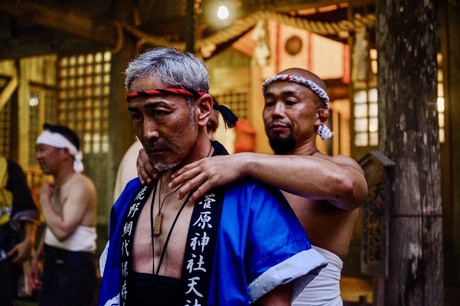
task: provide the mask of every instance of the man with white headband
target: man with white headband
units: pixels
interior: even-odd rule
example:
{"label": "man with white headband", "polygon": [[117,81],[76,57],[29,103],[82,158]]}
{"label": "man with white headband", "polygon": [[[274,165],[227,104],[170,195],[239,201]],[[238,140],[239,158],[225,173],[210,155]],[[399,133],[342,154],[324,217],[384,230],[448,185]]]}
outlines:
{"label": "man with white headband", "polygon": [[[281,72],[265,81],[262,90],[265,101],[263,116],[266,133],[275,155],[252,153],[248,152],[202,159],[176,172],[170,188],[181,186],[178,193],[180,197],[195,189],[191,199],[196,199],[208,190],[246,176],[254,177],[281,190],[296,214],[313,245],[328,261],[328,266],[305,288],[303,293],[294,301],[293,305],[342,305],[340,294],[340,278],[343,262],[347,255],[353,231],[358,215],[358,210],[367,195],[367,185],[362,169],[352,158],[343,156],[329,156],[318,151],[315,143],[317,133],[323,140],[332,136],[332,132],[324,125],[329,115],[329,98],[325,89],[325,83],[316,75],[306,70],[298,68],[292,68]],[[152,167],[145,163],[146,157],[142,151],[138,159],[138,171],[142,182],[150,182],[149,173],[153,175]]]}
{"label": "man with white headband", "polygon": [[[44,174],[51,175],[54,179],[54,184],[46,183],[40,189],[39,200],[46,223],[46,227],[42,240],[35,257],[31,276],[33,287],[40,288],[39,301],[40,306],[53,305],[91,305],[95,298],[96,278],[95,252],[96,248],[97,196],[95,186],[89,178],[81,173],[84,169],[80,149],[80,140],[76,133],[65,126],[45,124],[44,130],[36,140],[36,158]],[[43,257],[44,264],[40,287],[38,261]]]}

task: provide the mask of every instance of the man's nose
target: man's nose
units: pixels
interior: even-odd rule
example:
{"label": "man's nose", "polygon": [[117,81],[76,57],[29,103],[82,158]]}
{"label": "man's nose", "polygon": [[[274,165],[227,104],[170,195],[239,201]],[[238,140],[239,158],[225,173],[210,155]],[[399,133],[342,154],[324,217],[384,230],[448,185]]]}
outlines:
{"label": "man's nose", "polygon": [[143,121],[143,135],[144,139],[154,139],[159,138],[158,124],[153,120],[147,119]]}
{"label": "man's nose", "polygon": [[280,117],[284,116],[285,112],[285,108],[283,103],[281,102],[277,102],[274,107],[273,110],[272,116],[276,116]]}

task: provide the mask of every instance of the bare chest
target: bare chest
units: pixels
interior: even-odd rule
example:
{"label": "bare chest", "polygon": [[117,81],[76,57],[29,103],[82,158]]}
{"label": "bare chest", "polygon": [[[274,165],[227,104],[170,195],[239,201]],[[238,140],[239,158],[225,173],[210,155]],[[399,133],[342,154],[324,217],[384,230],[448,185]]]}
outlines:
{"label": "bare chest", "polygon": [[286,198],[290,204],[293,210],[300,222],[312,244],[328,250],[344,258],[348,252],[349,245],[355,226],[358,215],[358,210],[342,210],[325,201],[315,201],[289,194],[285,194]]}
{"label": "bare chest", "polygon": [[150,196],[141,212],[135,229],[134,238],[132,263],[134,271],[138,272],[159,274],[175,278],[180,278],[183,264],[186,241],[191,217],[193,210],[193,203],[187,203],[172,201],[165,202],[161,210],[161,218],[158,217],[159,207],[157,201],[152,205]]}

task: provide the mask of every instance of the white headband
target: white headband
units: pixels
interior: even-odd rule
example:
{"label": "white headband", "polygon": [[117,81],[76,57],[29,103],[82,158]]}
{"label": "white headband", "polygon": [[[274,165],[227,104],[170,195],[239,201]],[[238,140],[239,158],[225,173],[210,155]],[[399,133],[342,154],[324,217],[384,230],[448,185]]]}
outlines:
{"label": "white headband", "polygon": [[294,75],[283,74],[279,74],[269,78],[263,83],[262,88],[263,94],[265,94],[267,87],[273,83],[282,81],[293,82],[307,87],[310,89],[324,102],[326,109],[329,109],[329,98],[327,94],[324,89],[314,82],[303,77],[298,76]]}
{"label": "white headband", "polygon": [[[299,84],[307,87],[313,91],[323,102],[326,109],[329,109],[329,98],[325,90],[320,86],[314,82],[303,77],[298,76],[294,75],[284,74],[281,74],[270,77],[262,84],[262,91],[265,96],[268,86],[276,82],[291,82]],[[321,138],[323,140],[333,137],[333,133],[325,124],[321,124],[318,129],[317,133]]]}
{"label": "white headband", "polygon": [[72,156],[74,157],[74,161],[73,166],[74,170],[80,173],[84,171],[84,166],[82,162],[83,154],[81,151],[77,151],[77,147],[73,144],[66,138],[61,134],[51,132],[45,129],[37,139],[36,144],[44,144],[52,146],[58,148],[67,148]]}

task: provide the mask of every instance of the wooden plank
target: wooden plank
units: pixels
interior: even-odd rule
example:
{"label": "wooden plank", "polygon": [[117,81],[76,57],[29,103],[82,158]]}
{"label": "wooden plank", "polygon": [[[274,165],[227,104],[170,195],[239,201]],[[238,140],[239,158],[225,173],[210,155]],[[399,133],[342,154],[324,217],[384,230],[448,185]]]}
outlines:
{"label": "wooden plank", "polygon": [[388,277],[388,255],[389,207],[393,200],[393,194],[391,188],[395,164],[379,151],[372,151],[362,158],[359,162],[364,171],[369,190],[367,198],[362,207],[362,230],[361,253],[361,270],[363,273],[383,278]]}

